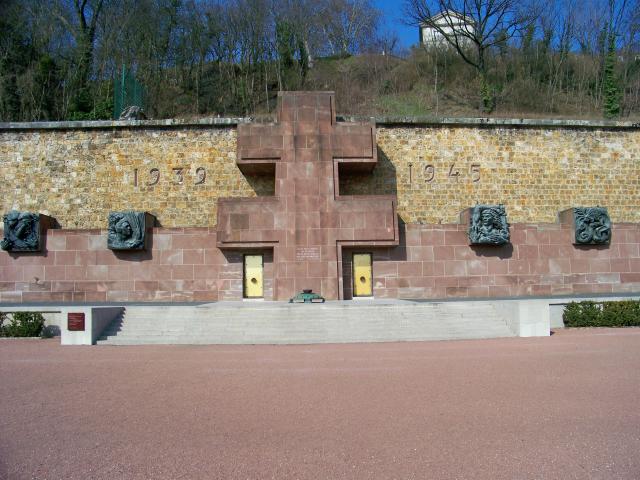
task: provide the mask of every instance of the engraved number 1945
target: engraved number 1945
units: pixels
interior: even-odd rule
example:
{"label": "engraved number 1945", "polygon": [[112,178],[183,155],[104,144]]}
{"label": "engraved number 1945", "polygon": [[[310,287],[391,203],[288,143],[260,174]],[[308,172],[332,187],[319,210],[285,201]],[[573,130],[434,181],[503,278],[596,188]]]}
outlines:
{"label": "engraved number 1945", "polygon": [[[456,167],[455,162],[448,167],[447,177],[452,181],[458,182],[463,176],[459,169]],[[476,163],[470,165],[469,170],[469,175],[473,183],[479,182],[481,178],[480,164],[474,164]],[[435,180],[436,176],[436,169],[434,165],[430,164],[425,166],[424,173],[424,180],[429,183]]]}

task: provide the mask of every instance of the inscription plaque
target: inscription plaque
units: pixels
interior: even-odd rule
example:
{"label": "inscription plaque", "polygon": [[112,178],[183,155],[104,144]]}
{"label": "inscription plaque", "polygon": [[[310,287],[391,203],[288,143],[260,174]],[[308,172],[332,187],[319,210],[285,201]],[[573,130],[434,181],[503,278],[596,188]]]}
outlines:
{"label": "inscription plaque", "polygon": [[85,331],[85,313],[81,312],[68,312],[68,323],[67,327],[68,331]]}
{"label": "inscription plaque", "polygon": [[296,261],[315,260],[320,260],[320,247],[297,247],[296,250]]}

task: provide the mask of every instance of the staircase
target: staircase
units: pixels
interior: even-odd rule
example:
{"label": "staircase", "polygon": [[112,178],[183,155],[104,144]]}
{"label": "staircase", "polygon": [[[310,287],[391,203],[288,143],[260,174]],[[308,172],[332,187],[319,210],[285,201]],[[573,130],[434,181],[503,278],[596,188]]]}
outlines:
{"label": "staircase", "polygon": [[455,302],[429,303],[405,301],[386,302],[374,300],[358,302],[328,302],[324,304],[294,304],[270,302],[242,302],[210,304],[199,306],[127,306],[124,314],[107,327],[96,343],[102,345],[185,344],[302,344],[445,340],[507,337],[514,336],[490,302]]}

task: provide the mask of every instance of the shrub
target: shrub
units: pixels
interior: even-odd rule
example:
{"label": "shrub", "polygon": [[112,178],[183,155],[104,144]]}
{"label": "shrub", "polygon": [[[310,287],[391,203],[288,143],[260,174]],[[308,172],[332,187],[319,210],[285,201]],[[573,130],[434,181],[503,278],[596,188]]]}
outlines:
{"label": "shrub", "polygon": [[11,337],[37,337],[41,335],[45,321],[43,316],[41,313],[33,312],[18,312],[13,313],[11,321],[6,325],[2,326],[2,332],[4,336]]}
{"label": "shrub", "polygon": [[619,302],[607,302],[603,305],[603,309],[602,313],[603,321],[607,326],[640,326],[640,301],[621,301]]}
{"label": "shrub", "polygon": [[596,302],[590,301],[576,302],[572,302],[566,306],[563,315],[563,319],[566,327],[617,327],[640,326],[640,301],[632,300],[626,301],[618,301]]}

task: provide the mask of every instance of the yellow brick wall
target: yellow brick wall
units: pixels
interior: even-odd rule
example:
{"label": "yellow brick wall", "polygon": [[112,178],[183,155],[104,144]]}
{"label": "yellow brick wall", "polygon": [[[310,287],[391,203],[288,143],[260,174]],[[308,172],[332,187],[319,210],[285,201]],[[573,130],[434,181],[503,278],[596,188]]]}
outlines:
{"label": "yellow brick wall", "polygon": [[[573,206],[607,205],[613,221],[640,222],[640,132],[627,129],[513,128],[505,127],[378,127],[379,164],[372,175],[357,175],[342,179],[341,193],[397,193],[401,218],[408,223],[456,223],[460,211],[476,203],[505,203],[510,222],[554,222],[559,210]],[[150,211],[164,227],[216,225],[216,198],[253,196],[273,191],[273,179],[245,178],[235,165],[236,151],[236,128],[173,127],[169,128],[122,128],[99,130],[0,130],[0,172],[2,212],[14,209],[36,211],[55,217],[64,228],[105,228],[109,211],[129,209]],[[148,186],[151,168],[159,169],[160,179],[156,185]],[[198,167],[206,170],[205,184],[196,185]],[[183,168],[183,182],[178,184],[172,168]],[[134,169],[138,169],[138,186],[134,186]],[[478,165],[476,174],[471,171],[472,165]]]}
{"label": "yellow brick wall", "polygon": [[[106,228],[108,212],[127,209],[148,211],[156,216],[161,225],[167,227],[216,225],[216,198],[228,196],[245,197],[273,188],[273,179],[244,178],[235,165],[236,153],[236,128],[186,128],[182,129],[135,129],[89,130],[0,132],[0,157],[3,213],[11,209],[37,211],[55,217],[63,228]],[[150,171],[153,167],[158,169],[160,176],[157,185],[147,186],[152,180]],[[198,168],[205,168],[206,178],[204,184],[194,185],[200,179],[196,174]],[[183,168],[183,182],[179,184],[173,168]],[[138,169],[138,187],[134,186],[134,169]]]}
{"label": "yellow brick wall", "polygon": [[[341,194],[398,193],[398,211],[406,223],[457,223],[460,211],[477,203],[505,203],[510,222],[555,222],[558,211],[574,206],[607,206],[613,222],[640,222],[640,132],[636,130],[622,130],[552,128],[454,127],[437,126],[408,128],[378,127],[379,164],[372,176],[356,175],[341,182]],[[471,173],[471,165],[477,165],[478,173]]]}

